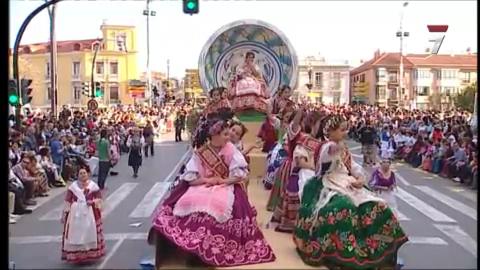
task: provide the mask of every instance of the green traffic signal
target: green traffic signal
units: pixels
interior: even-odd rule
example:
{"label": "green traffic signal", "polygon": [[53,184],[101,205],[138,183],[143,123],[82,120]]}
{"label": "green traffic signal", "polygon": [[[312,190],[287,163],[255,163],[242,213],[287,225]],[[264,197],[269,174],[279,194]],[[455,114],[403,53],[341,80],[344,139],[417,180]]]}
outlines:
{"label": "green traffic signal", "polygon": [[18,95],[14,94],[10,94],[12,95],[9,95],[8,100],[9,104],[13,106],[18,105],[19,100]]}
{"label": "green traffic signal", "polygon": [[191,1],[187,3],[187,8],[191,10],[192,10],[196,7],[196,3],[195,3]]}
{"label": "green traffic signal", "polygon": [[183,12],[190,15],[199,13],[199,0],[183,0]]}

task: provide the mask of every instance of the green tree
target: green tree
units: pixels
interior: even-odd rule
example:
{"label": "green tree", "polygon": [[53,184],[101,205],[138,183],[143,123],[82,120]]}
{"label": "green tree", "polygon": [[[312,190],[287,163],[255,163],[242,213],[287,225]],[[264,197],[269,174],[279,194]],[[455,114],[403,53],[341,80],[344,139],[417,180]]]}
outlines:
{"label": "green tree", "polygon": [[470,111],[468,112],[473,112],[475,100],[475,94],[477,91],[477,84],[476,82],[466,87],[454,98],[454,102],[456,107],[462,109]]}

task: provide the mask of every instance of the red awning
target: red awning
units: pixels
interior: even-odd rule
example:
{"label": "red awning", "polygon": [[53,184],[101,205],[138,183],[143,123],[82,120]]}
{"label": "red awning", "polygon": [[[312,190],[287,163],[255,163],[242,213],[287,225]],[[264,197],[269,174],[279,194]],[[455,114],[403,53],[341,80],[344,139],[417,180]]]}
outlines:
{"label": "red awning", "polygon": [[438,32],[443,33],[447,32],[448,28],[448,25],[427,25],[429,32]]}

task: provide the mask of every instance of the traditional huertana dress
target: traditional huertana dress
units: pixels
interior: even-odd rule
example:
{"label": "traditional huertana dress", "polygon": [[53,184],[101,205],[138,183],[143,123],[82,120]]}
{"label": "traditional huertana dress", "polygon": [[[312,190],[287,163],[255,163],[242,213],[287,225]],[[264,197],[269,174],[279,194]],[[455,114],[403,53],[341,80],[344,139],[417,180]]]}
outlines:
{"label": "traditional huertana dress", "polygon": [[209,117],[218,113],[222,111],[231,111],[232,109],[230,103],[227,99],[222,99],[216,102],[210,101],[206,107],[204,111],[204,116]]}
{"label": "traditional huertana dress", "polygon": [[375,192],[377,196],[383,198],[387,203],[389,207],[393,210],[396,215],[397,213],[397,204],[394,192],[396,185],[396,180],[394,172],[390,171],[390,176],[386,177],[380,170],[381,169],[376,169],[373,173],[371,178],[368,184],[371,190]]}
{"label": "traditional huertana dress", "polygon": [[64,211],[65,219],[62,242],[62,260],[74,263],[81,263],[94,261],[105,255],[105,243],[103,234],[101,212],[101,193],[97,184],[90,180],[87,187],[82,189],[78,181],[73,182],[68,188],[65,200],[65,207]]}
{"label": "traditional huertana dress", "polygon": [[266,189],[271,189],[274,185],[277,178],[277,172],[280,167],[285,160],[287,156],[286,147],[286,140],[285,129],[282,127],[280,119],[275,118],[274,124],[275,132],[277,136],[277,141],[270,152],[267,154],[266,163],[267,167],[266,169],[266,173],[262,181]]}
{"label": "traditional huertana dress", "polygon": [[280,191],[280,197],[273,214],[272,221],[278,224],[275,230],[281,232],[291,232],[295,229],[295,224],[300,203],[299,191],[302,190],[307,180],[315,175],[314,171],[299,167],[295,161],[299,158],[305,158],[307,162],[314,168],[320,149],[321,141],[311,136],[300,131],[300,127],[295,133],[290,126],[288,129],[288,137],[293,138],[289,141],[294,145],[294,149],[291,161],[291,170],[289,174],[285,170],[281,181],[282,183]]}
{"label": "traditional huertana dress", "polygon": [[396,262],[396,254],[401,245],[409,240],[406,236],[392,210],[384,201],[366,188],[354,189],[349,188],[349,184],[357,177],[363,176],[362,168],[352,161],[348,148],[335,154],[330,152],[330,148],[335,142],[328,142],[323,145],[319,157],[319,165],[317,169],[317,176],[310,179],[305,186],[300,209],[293,238],[299,254],[304,262],[310,265],[333,265],[346,267],[350,269],[366,269]]}
{"label": "traditional huertana dress", "polygon": [[158,206],[155,214],[152,228],[160,237],[160,241],[168,241],[177,247],[196,256],[205,263],[218,267],[223,267],[263,263],[274,261],[275,257],[271,248],[268,244],[256,222],[256,210],[250,205],[242,182],[230,185],[216,185],[208,188],[204,185],[192,186],[188,183],[201,178],[217,176],[225,179],[231,177],[246,179],[248,174],[247,164],[241,152],[231,143],[227,143],[218,153],[208,144],[196,150],[187,164],[180,182],[171,192],[168,198]]}
{"label": "traditional huertana dress", "polygon": [[[276,171],[274,175],[274,180],[273,187],[270,194],[267,204],[267,211],[274,211],[279,203],[282,191],[287,182],[291,172],[293,159],[293,154],[296,144],[296,137],[292,136],[292,132],[288,132],[289,127],[284,135],[283,140],[284,152],[285,156],[280,163],[280,167]],[[270,159],[275,158],[271,157]]]}

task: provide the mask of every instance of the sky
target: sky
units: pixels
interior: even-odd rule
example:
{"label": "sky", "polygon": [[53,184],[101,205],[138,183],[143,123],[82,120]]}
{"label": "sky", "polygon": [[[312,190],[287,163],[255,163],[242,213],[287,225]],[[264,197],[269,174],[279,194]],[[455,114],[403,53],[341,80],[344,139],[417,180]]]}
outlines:
{"label": "sky", "polygon": [[[179,78],[183,77],[186,68],[197,68],[199,55],[208,38],[218,29],[231,22],[243,19],[255,19],[264,21],[274,25],[286,35],[300,59],[311,55],[315,56],[319,55],[333,61],[348,60],[353,67],[359,65],[361,60],[368,60],[372,58],[375,50],[379,49],[383,52],[399,52],[400,43],[395,34],[399,27],[403,1],[240,1],[236,0],[224,1],[200,0],[200,13],[192,16],[183,13],[181,0],[153,0],[150,5],[151,9],[156,11],[156,16],[150,18],[150,54],[151,70],[166,72],[168,58],[170,62],[170,74]],[[477,1],[411,1],[404,10],[403,29],[411,33],[404,43],[404,53],[422,53],[432,44],[427,41],[433,37],[426,27],[430,24],[448,24],[449,28],[440,53],[463,53],[469,48],[477,53]],[[146,17],[142,15],[147,1],[137,0],[83,1],[67,0],[57,5],[56,35],[58,41],[101,37],[100,26],[105,19],[111,24],[132,25],[137,27],[139,52],[138,57],[139,71],[146,70]],[[45,1],[39,0],[10,0],[10,47],[12,47],[19,28],[29,13]],[[23,36],[22,44],[45,42],[49,41],[49,13],[45,10],[33,19]]]}

